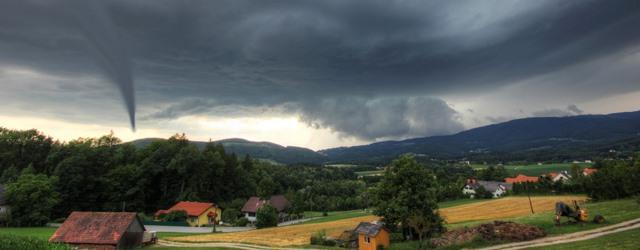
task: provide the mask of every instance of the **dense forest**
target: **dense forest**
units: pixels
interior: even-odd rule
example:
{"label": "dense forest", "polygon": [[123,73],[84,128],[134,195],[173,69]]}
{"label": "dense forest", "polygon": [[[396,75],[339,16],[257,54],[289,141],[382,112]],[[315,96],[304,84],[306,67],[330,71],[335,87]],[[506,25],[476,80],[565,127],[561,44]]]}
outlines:
{"label": "dense forest", "polygon": [[[81,138],[67,142],[60,142],[35,130],[12,130],[0,128],[0,183],[11,188],[11,199],[17,204],[21,200],[28,204],[37,198],[51,210],[44,209],[22,221],[22,225],[32,225],[67,216],[72,211],[80,210],[103,211],[135,211],[150,214],[159,209],[168,208],[177,201],[209,201],[230,208],[238,209],[249,196],[267,197],[273,194],[285,194],[292,202],[292,213],[298,213],[307,210],[323,211],[365,208],[369,206],[368,189],[376,183],[376,179],[358,178],[351,168],[304,165],[277,165],[226,152],[222,145],[212,142],[200,148],[189,142],[185,135],[176,135],[166,140],[158,140],[141,147],[123,142],[112,134],[96,138]],[[455,198],[463,181],[472,171],[469,167],[448,166],[445,172],[443,166],[433,166],[433,171],[439,178],[439,200]],[[13,217],[20,217],[14,212]],[[25,209],[34,213],[32,209]]]}

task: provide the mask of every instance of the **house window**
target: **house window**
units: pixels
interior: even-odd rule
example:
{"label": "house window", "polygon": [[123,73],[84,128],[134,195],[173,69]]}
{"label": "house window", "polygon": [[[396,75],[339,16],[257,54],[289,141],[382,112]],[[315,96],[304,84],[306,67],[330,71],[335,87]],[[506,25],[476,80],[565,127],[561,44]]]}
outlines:
{"label": "house window", "polygon": [[365,238],[364,239],[366,243],[370,243],[370,237],[365,235]]}

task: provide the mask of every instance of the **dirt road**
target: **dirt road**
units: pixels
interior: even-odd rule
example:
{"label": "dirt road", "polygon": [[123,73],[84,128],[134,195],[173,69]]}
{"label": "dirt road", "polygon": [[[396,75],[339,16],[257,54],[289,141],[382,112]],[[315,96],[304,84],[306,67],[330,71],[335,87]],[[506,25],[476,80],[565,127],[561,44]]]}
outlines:
{"label": "dirt road", "polygon": [[298,250],[309,250],[309,248],[304,249],[300,248],[284,248],[270,247],[257,245],[238,243],[224,243],[220,242],[200,243],[185,243],[177,242],[162,240],[158,240],[157,244],[161,246],[178,247],[188,248],[192,248],[198,247],[196,248],[216,247],[229,248],[249,250],[271,250],[275,249]]}
{"label": "dirt road", "polygon": [[610,234],[616,233],[633,229],[640,228],[640,218],[632,220],[600,228],[579,232],[551,237],[547,237],[531,241],[527,241],[521,242],[498,245],[486,248],[482,248],[482,250],[512,250],[529,248],[534,247],[538,247],[586,240],[595,238]]}

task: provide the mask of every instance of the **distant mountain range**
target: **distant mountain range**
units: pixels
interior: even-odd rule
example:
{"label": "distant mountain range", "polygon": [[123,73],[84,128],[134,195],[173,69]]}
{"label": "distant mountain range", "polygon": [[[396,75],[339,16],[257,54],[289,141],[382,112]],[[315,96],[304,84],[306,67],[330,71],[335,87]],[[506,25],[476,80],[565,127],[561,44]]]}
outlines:
{"label": "distant mountain range", "polygon": [[[476,157],[486,155],[518,157],[518,155],[539,154],[541,158],[553,155],[564,154],[568,157],[573,152],[580,152],[586,154],[618,145],[640,145],[640,111],[635,112],[617,113],[605,115],[586,115],[563,117],[524,118],[472,129],[451,135],[426,137],[396,141],[387,141],[358,146],[333,148],[317,151],[299,147],[286,147],[268,142],[254,142],[241,139],[229,139],[217,141],[229,151],[241,155],[248,154],[255,158],[270,160],[285,164],[302,163],[366,163],[385,162],[405,153],[412,153],[437,158],[449,158]],[[139,146],[143,146],[156,139],[143,139],[132,142]],[[206,142],[193,142],[203,148]]]}
{"label": "distant mountain range", "polygon": [[449,158],[475,156],[484,154],[513,155],[540,152],[551,154],[561,151],[578,150],[582,152],[597,148],[612,146],[620,142],[626,142],[640,139],[640,111],[635,112],[617,113],[605,115],[586,115],[563,117],[547,117],[519,119],[497,124],[476,128],[451,135],[419,138],[397,141],[386,141],[360,146],[335,148],[319,151],[333,161],[341,162],[382,161],[390,159],[404,153],[424,154],[436,158]]}

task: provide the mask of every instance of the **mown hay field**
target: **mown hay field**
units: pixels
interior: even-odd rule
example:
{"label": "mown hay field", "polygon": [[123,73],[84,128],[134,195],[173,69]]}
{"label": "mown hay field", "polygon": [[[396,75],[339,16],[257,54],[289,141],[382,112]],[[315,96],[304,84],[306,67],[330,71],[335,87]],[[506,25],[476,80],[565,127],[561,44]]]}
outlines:
{"label": "mown hay field", "polygon": [[[186,242],[223,242],[246,243],[277,247],[303,245],[308,245],[310,237],[317,232],[324,231],[330,236],[337,236],[344,231],[354,229],[358,223],[365,221],[373,221],[379,219],[375,216],[365,216],[320,223],[296,225],[248,231],[242,232],[213,234],[178,237],[169,237],[167,240]],[[531,213],[527,197],[506,197],[506,198],[491,200],[440,209],[440,212],[446,219],[448,223],[454,223],[466,221],[499,219],[529,215]],[[539,196],[535,197],[531,197],[535,213],[550,211],[554,210],[554,204],[558,201],[563,201],[568,203],[574,200],[585,200],[586,196]]]}
{"label": "mown hay field", "polygon": [[226,233],[213,234],[192,236],[167,238],[167,240],[186,242],[223,242],[246,243],[278,247],[297,245],[308,245],[312,235],[323,230],[330,236],[336,236],[346,230],[352,229],[361,222],[365,222],[377,220],[377,216],[365,216],[352,218],[320,223],[295,225],[255,230],[242,232]]}
{"label": "mown hay field", "polygon": [[[499,199],[495,199],[484,202],[480,202],[441,209],[440,213],[448,223],[454,223],[479,220],[489,220],[523,216],[531,214],[531,210],[528,197],[513,196]],[[569,196],[531,196],[531,202],[535,213],[547,212],[555,210],[555,203],[559,200],[571,205],[573,200],[583,201],[586,200],[586,196],[580,195],[571,195]]]}

